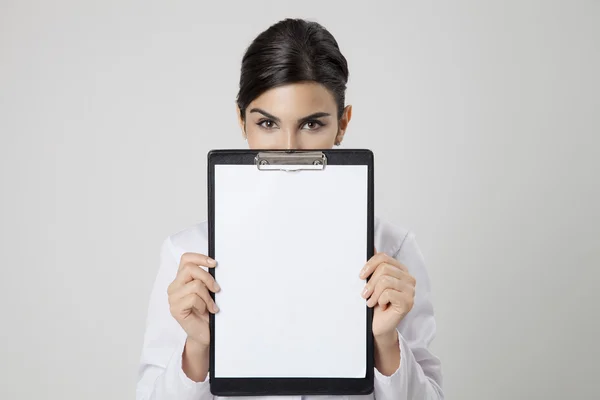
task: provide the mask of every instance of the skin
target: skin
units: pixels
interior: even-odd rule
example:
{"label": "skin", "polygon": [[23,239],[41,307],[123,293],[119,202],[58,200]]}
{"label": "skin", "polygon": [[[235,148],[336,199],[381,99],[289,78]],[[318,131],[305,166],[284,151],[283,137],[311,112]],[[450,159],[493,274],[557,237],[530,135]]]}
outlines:
{"label": "skin", "polygon": [[[250,149],[328,149],[342,142],[352,115],[352,106],[345,107],[341,119],[337,118],[337,106],[333,95],[322,85],[315,83],[297,83],[271,89],[251,102],[243,117],[238,108],[238,118],[243,137],[247,139]],[[210,336],[209,332],[209,313],[219,312],[209,292],[217,292],[221,289],[212,276],[201,267],[213,268],[217,266],[217,262],[202,254],[186,253],[181,258],[177,276],[167,289],[171,313],[188,335],[182,357],[182,368],[190,379],[197,382],[204,381],[208,373]],[[389,255],[376,252],[357,275],[359,279],[369,279],[360,295],[365,298],[368,306],[374,308],[373,331],[375,342],[375,367],[384,375],[391,375],[399,368],[400,362],[399,338],[396,328],[400,322],[413,307],[416,281],[408,272],[406,267]]]}

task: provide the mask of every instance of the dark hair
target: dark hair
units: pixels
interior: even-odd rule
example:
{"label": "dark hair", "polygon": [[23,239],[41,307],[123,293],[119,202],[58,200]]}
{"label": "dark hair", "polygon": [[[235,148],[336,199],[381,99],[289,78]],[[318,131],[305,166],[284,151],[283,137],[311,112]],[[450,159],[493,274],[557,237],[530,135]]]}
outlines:
{"label": "dark hair", "polygon": [[237,103],[243,119],[249,104],[267,90],[282,85],[307,81],[312,81],[324,85],[333,95],[338,105],[338,120],[342,115],[344,107],[346,84],[348,80],[349,73],[346,59],[339,50],[338,44],[330,32],[318,23],[299,19],[285,19],[271,26],[255,38],[246,51],[242,61],[239,89],[237,97]]}

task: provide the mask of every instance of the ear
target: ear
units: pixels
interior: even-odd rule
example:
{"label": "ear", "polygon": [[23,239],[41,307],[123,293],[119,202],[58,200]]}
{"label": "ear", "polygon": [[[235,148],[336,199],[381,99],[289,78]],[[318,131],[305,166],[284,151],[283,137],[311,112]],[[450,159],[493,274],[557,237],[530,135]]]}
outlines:
{"label": "ear", "polygon": [[338,144],[341,144],[343,140],[349,123],[350,123],[352,116],[352,106],[348,104],[344,109],[341,117],[338,124],[338,131],[335,142]]}
{"label": "ear", "polygon": [[245,122],[240,109],[236,104],[237,118],[238,116],[238,123],[240,127],[244,140],[248,139],[245,131]]}

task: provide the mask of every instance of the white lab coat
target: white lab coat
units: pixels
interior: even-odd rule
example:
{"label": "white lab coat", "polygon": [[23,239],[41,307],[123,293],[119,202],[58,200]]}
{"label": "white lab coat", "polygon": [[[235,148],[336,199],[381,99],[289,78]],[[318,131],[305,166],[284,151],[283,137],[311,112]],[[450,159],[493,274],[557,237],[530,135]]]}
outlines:
{"label": "white lab coat", "polygon": [[[390,376],[384,376],[375,368],[374,394],[360,396],[330,396],[337,399],[360,400],[372,399],[383,400],[403,400],[416,399],[443,400],[441,367],[439,359],[432,354],[428,348],[435,335],[436,327],[430,295],[430,285],[423,258],[412,232],[394,226],[375,218],[375,245],[378,252],[384,252],[400,261],[416,279],[415,305],[398,326],[401,360],[398,370]],[[162,244],[160,265],[150,298],[136,393],[137,400],[211,400],[216,397],[211,394],[208,377],[204,382],[195,382],[189,379],[182,370],[182,353],[186,338],[185,332],[170,314],[167,293],[167,288],[176,275],[181,255],[186,252],[208,254],[208,242],[207,223],[204,222],[170,236]],[[323,400],[328,396],[284,396],[285,400]]]}

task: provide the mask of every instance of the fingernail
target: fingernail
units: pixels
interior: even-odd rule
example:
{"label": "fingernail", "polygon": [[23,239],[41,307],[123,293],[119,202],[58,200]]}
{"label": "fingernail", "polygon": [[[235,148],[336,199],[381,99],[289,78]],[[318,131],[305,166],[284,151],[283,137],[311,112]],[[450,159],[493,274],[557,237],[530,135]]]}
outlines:
{"label": "fingernail", "polygon": [[213,259],[209,257],[208,259],[207,257],[207,262],[210,266],[215,267],[217,264],[217,262]]}
{"label": "fingernail", "polygon": [[368,292],[368,288],[366,285],[362,293],[362,297],[365,298],[366,298]]}
{"label": "fingernail", "polygon": [[214,305],[214,311],[215,313],[219,312],[219,308],[215,303]]}
{"label": "fingernail", "polygon": [[220,285],[216,282],[215,283],[215,289],[216,291],[220,291],[221,289]]}
{"label": "fingernail", "polygon": [[359,277],[361,277],[361,279],[364,275],[366,271],[366,267],[362,267],[364,268],[360,271]]}

